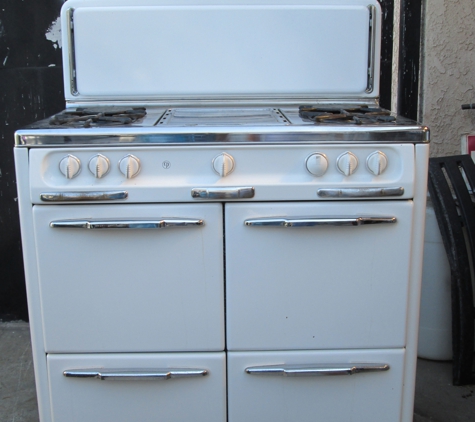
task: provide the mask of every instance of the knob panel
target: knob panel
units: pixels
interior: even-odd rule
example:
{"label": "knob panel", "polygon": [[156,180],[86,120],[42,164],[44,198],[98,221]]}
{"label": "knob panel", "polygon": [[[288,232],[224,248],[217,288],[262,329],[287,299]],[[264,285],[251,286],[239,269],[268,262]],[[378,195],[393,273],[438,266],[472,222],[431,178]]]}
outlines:
{"label": "knob panel", "polygon": [[122,173],[129,179],[134,178],[139,173],[141,168],[140,161],[138,158],[132,155],[128,155],[124,157],[119,161],[119,168]]}
{"label": "knob panel", "polygon": [[321,153],[315,153],[311,155],[306,159],[306,167],[309,172],[315,176],[321,176],[327,172],[328,166],[328,161],[325,155]]}
{"label": "knob panel", "polygon": [[356,156],[351,152],[347,151],[347,152],[341,154],[337,159],[337,167],[340,172],[346,176],[349,176],[355,172],[357,168],[358,164],[358,160]]}
{"label": "knob panel", "polygon": [[72,155],[68,155],[62,159],[59,164],[59,168],[61,172],[66,178],[71,179],[75,177],[80,173],[81,169],[81,164],[80,160],[76,157]]}

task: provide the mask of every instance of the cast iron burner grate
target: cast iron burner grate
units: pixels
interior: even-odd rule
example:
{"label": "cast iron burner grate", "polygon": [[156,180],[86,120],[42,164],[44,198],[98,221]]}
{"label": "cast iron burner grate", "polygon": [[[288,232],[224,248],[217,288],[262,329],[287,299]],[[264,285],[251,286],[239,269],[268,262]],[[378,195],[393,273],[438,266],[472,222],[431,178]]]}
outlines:
{"label": "cast iron burner grate", "polygon": [[346,123],[353,124],[384,123],[393,122],[397,119],[389,114],[391,112],[378,107],[373,107],[363,106],[355,108],[323,107],[305,106],[299,106],[299,115],[303,120],[310,121],[317,123]]}
{"label": "cast iron burner grate", "polygon": [[103,126],[126,125],[134,123],[146,115],[146,109],[142,107],[127,108],[111,106],[109,107],[83,108],[78,108],[75,110],[67,110],[59,114],[55,115],[49,120],[49,125],[56,125],[76,127],[92,127]]}

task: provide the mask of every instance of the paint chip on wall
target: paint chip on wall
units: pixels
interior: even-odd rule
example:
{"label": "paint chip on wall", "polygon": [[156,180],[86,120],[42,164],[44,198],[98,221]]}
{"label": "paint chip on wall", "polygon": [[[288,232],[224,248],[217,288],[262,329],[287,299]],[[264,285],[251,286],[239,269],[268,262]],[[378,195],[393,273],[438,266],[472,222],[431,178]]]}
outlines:
{"label": "paint chip on wall", "polygon": [[50,26],[47,31],[45,35],[46,39],[47,39],[52,42],[55,49],[60,48],[62,48],[61,37],[61,28],[60,17],[58,17]]}

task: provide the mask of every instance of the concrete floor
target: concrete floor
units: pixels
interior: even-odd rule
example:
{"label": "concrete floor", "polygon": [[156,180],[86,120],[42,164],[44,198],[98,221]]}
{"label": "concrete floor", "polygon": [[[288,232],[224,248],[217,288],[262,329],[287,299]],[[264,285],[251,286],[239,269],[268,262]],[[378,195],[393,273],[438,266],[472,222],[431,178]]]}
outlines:
{"label": "concrete floor", "polygon": [[[29,327],[27,323],[19,322],[13,323],[0,323],[0,422],[38,422],[38,415],[30,344]],[[414,422],[475,422],[475,385],[458,387],[451,386],[451,363],[430,361],[420,359],[418,363],[416,389]]]}

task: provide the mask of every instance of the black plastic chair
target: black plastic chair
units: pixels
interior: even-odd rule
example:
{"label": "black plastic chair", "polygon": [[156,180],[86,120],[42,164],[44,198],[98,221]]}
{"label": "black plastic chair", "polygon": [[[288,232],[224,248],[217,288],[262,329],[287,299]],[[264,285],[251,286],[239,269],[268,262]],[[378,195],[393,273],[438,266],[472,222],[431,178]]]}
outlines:
{"label": "black plastic chair", "polygon": [[470,262],[475,263],[475,208],[473,198],[473,191],[475,191],[475,165],[469,155],[462,155],[438,158],[431,158],[429,164],[429,190],[451,270],[452,335],[453,365],[453,385],[463,385],[475,383],[474,365],[474,315],[473,286],[470,266]]}

